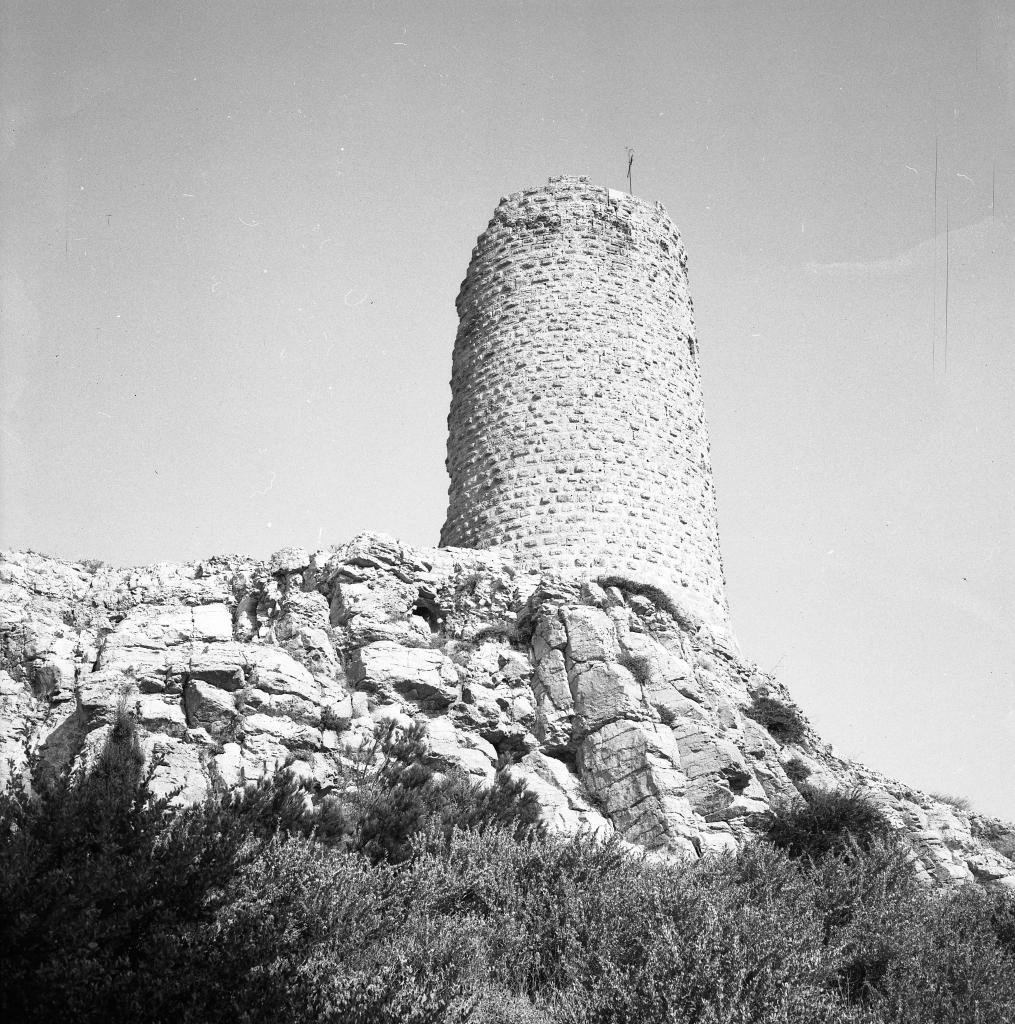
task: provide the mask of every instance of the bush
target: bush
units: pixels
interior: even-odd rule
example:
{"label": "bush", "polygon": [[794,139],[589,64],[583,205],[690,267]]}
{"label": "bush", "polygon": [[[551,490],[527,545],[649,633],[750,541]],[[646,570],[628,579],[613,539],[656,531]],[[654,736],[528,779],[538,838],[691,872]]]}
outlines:
{"label": "bush", "polygon": [[192,997],[193,1020],[265,1022],[342,1021],[351,1024],[457,1024],[466,1020],[474,1000],[468,990],[479,941],[466,921],[453,928],[447,919],[421,918],[408,901],[395,871],[357,856],[338,855],[299,836],[275,836],[231,882],[222,913],[204,953],[210,983]]}
{"label": "bush", "polygon": [[807,766],[800,758],[794,757],[787,761],[783,766],[787,776],[793,783],[798,784],[805,782],[810,776],[812,771]]}
{"label": "bush", "polygon": [[896,938],[894,953],[881,974],[877,986],[879,998],[872,999],[872,1005],[880,1011],[883,1020],[892,1024],[933,1024],[937,1022],[1001,1022],[1015,1019],[1015,960],[1010,949],[997,942],[991,915],[992,896],[970,885],[922,896],[905,902],[894,927]]}
{"label": "bush", "polygon": [[534,1003],[527,997],[513,994],[507,989],[497,986],[486,986],[482,991],[472,1019],[477,1024],[554,1024],[554,1019],[546,1009]]}
{"label": "bush", "polygon": [[830,853],[848,854],[855,849],[864,852],[871,850],[878,842],[893,842],[896,834],[894,828],[870,797],[858,789],[843,791],[828,790],[804,784],[798,788],[802,799],[775,806],[766,831],[766,838],[777,847],[786,851],[790,857],[818,860]]}
{"label": "bush", "polygon": [[327,837],[334,831],[319,809],[308,809],[297,779],[288,772],[184,811],[172,810],[167,799],[153,799],[135,722],[123,707],[119,708],[93,769],[82,776],[46,773],[36,756],[29,761],[36,790],[29,792],[20,778],[12,778],[0,801],[0,1006],[4,1020],[108,1020],[110,1014],[126,1019],[143,1010],[157,1020],[162,1006],[167,1015],[190,987],[191,951],[202,928],[210,927],[221,904],[223,887],[276,831]]}
{"label": "bush", "polygon": [[887,822],[863,793],[831,793],[803,785],[804,800],[776,812],[770,841],[692,864],[657,862],[632,854],[620,841],[546,836],[528,817],[532,798],[505,773],[487,789],[431,771],[423,732],[387,730],[348,767],[345,790],[318,800],[291,771],[182,811],[150,798],[136,727],[121,710],[93,772],[78,780],[62,774],[42,781],[34,797],[12,784],[0,798],[0,1013],[9,1021],[146,1021],[179,1024],[506,1024],[706,1024],[935,1024],[1015,1020],[1015,895],[972,888],[935,892],[920,888]]}
{"label": "bush", "polygon": [[499,624],[493,624],[482,627],[469,637],[468,642],[476,649],[482,644],[490,641],[504,643],[514,646],[518,645],[520,640],[519,632],[515,624],[503,623]]}
{"label": "bush", "polygon": [[413,838],[425,827],[434,826],[447,839],[454,829],[469,829],[495,824],[511,826],[517,838],[541,831],[539,803],[520,781],[513,780],[507,768],[498,771],[488,787],[458,772],[440,776],[429,764],[430,754],[424,725],[417,723],[403,732],[390,722],[382,728],[370,746],[355,755],[351,781],[357,783],[345,797],[344,817],[350,824],[348,846],[376,861],[403,862],[412,855]]}
{"label": "bush", "polygon": [[779,742],[783,744],[798,743],[806,737],[806,722],[796,708],[768,695],[755,696],[751,705],[745,710],[745,714],[761,724]]}

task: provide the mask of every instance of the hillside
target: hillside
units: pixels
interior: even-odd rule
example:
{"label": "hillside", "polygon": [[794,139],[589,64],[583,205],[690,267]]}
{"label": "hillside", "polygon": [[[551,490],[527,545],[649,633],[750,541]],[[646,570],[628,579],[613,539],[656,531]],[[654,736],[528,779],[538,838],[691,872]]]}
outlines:
{"label": "hillside", "polygon": [[612,577],[574,585],[521,568],[504,552],[457,549],[411,549],[381,535],[365,534],[326,552],[283,549],[265,563],[237,556],[214,557],[198,563],[119,569],[89,562],[71,563],[29,552],[6,553],[0,562],[0,688],[4,768],[23,757],[26,737],[53,765],[90,764],[102,747],[119,703],[135,710],[155,792],[183,805],[200,800],[208,791],[258,779],[290,762],[318,794],[331,791],[350,752],[369,742],[386,722],[426,724],[430,766],[488,780],[503,761],[535,792],[550,830],[569,834],[587,829],[657,854],[690,858],[741,848],[762,832],[772,806],[796,797],[801,783],[825,789],[861,789],[876,801],[915,856],[917,874],[930,881],[980,881],[1015,888],[1015,828],[926,795],[835,754],[820,740],[786,690],[670,598],[635,579]]}

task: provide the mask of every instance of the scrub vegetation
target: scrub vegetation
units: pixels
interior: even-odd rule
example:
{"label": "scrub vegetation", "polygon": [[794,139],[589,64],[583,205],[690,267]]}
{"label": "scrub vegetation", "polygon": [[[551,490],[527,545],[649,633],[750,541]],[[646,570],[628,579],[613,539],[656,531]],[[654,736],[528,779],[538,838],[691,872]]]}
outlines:
{"label": "scrub vegetation", "polygon": [[548,836],[538,824],[534,799],[503,772],[491,788],[432,772],[422,732],[386,733],[375,748],[351,759],[345,783],[322,797],[289,771],[183,810],[151,797],[135,723],[121,709],[90,775],[49,775],[34,763],[34,790],[15,777],[0,798],[0,1017],[11,1022],[332,1022],[336,1024],[622,1024],[757,1024],[995,1022],[1015,1019],[1015,900],[1009,893],[975,888],[931,889],[919,884],[909,859],[876,809],[860,793],[830,794],[806,787],[800,801],[775,813],[770,837],[729,856],[692,863],[663,863],[633,854],[616,842]]}

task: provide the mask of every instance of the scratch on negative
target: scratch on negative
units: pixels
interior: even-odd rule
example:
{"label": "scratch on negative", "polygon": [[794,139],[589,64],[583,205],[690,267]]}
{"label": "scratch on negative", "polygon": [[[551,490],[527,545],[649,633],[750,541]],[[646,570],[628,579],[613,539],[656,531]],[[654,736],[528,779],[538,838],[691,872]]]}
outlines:
{"label": "scratch on negative", "polygon": [[272,471],[270,481],[267,487],[263,490],[256,490],[251,493],[250,497],[253,498],[257,496],[265,496],[273,487],[276,480],[276,473]]}

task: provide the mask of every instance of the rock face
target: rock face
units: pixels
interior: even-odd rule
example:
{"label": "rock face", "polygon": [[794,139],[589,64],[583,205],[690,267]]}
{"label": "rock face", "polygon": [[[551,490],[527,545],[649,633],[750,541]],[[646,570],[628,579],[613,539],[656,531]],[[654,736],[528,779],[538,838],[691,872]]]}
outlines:
{"label": "rock face", "polygon": [[88,764],[121,700],[137,711],[157,790],[182,803],[200,798],[212,786],[231,786],[291,762],[324,791],[333,784],[342,752],[362,744],[386,720],[426,722],[434,764],[488,780],[502,759],[535,790],[551,828],[614,833],[653,852],[694,857],[734,848],[755,836],[773,801],[793,796],[799,779],[827,787],[861,787],[880,803],[911,845],[922,871],[936,880],[970,879],[1015,885],[1015,828],[995,820],[968,814],[832,754],[818,739],[784,689],[649,585],[561,581],[518,566],[510,553],[459,549],[416,550],[369,533],[323,553],[287,548],[265,563],[237,557],[213,558],[199,563],[118,569],[19,552],[0,556],[0,739],[3,772],[23,758],[27,741],[54,764]]}

